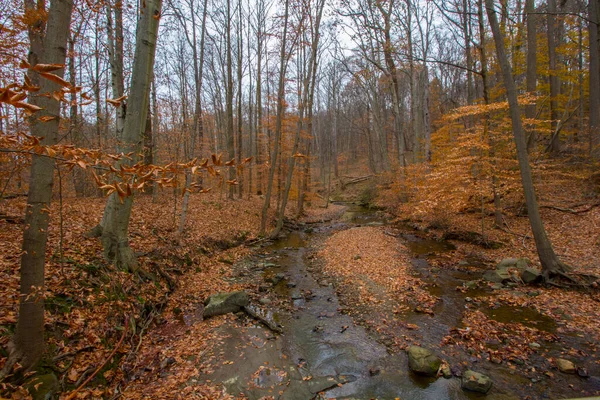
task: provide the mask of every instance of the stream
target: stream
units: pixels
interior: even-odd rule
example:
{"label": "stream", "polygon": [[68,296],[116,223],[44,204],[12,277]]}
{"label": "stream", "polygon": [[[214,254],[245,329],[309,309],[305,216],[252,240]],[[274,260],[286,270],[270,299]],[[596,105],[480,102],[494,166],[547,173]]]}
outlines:
{"label": "stream", "polygon": [[[459,377],[437,379],[418,376],[409,371],[405,351],[391,352],[376,335],[349,315],[341,311],[344,307],[332,284],[314,271],[312,249],[315,244],[338,231],[352,227],[386,225],[385,219],[374,211],[350,204],[340,220],[307,226],[290,232],[286,237],[256,250],[253,256],[234,266],[236,282],[253,285],[261,297],[256,303],[264,312],[264,316],[283,326],[283,335],[277,335],[242,314],[218,328],[219,343],[213,350],[213,372],[207,377],[213,382],[222,383],[229,393],[235,396],[241,393],[251,400],[266,398],[295,400],[320,399],[484,399],[557,398],[577,397],[569,387],[571,380],[583,380],[577,376],[559,377],[552,385],[536,383],[506,366],[478,360],[466,355],[461,361],[473,363],[472,368],[493,377],[494,386],[487,395],[462,391]],[[419,237],[415,231],[405,228],[399,238],[411,251],[414,273],[426,282],[428,291],[440,299],[434,309],[434,316],[413,312],[401,316],[406,323],[418,325],[420,329],[412,332],[424,346],[432,349],[444,358],[439,349],[442,338],[452,329],[460,325],[465,303],[491,295],[490,290],[475,288],[466,292],[455,290],[464,282],[480,279],[485,266],[475,259],[465,261],[461,267],[451,270],[430,268],[429,260],[455,248],[450,242],[439,242]],[[494,308],[481,307],[487,317],[502,322],[518,321],[533,324],[538,329],[555,333],[556,321],[533,310],[500,305]],[[586,380],[587,390],[600,390],[600,380],[593,376]],[[566,339],[570,346],[581,345],[582,339],[574,335]],[[552,344],[560,352],[564,343]]]}

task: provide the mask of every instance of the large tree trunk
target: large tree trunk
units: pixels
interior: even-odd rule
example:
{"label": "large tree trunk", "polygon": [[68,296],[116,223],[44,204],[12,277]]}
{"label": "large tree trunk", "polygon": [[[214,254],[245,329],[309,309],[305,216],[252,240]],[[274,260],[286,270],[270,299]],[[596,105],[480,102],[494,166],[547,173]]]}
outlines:
{"label": "large tree trunk", "polygon": [[[19,314],[15,333],[10,344],[10,357],[1,373],[0,378],[9,373],[16,361],[25,368],[20,372],[26,372],[36,367],[44,352],[44,268],[49,220],[49,211],[52,194],[55,159],[35,154],[32,157],[31,171],[23,236],[19,306]],[[48,11],[47,27],[44,26],[45,21],[41,18],[29,26],[30,48],[28,61],[33,66],[39,63],[64,65],[73,4],[71,0],[53,0]],[[29,119],[31,135],[41,138],[41,145],[55,145],[58,140],[60,117],[60,103],[50,96],[31,96],[29,102],[43,108]],[[34,72],[29,72],[30,80],[41,87],[40,93],[52,93],[60,89],[59,85],[49,80],[40,77]],[[25,9],[29,14],[41,16],[45,14],[45,10],[30,0],[25,0]],[[40,122],[39,117],[52,117],[49,122]],[[53,73],[61,77],[64,73],[64,68]]]}
{"label": "large tree trunk", "polygon": [[[135,164],[142,148],[143,132],[148,111],[150,87],[153,75],[154,58],[162,3],[161,0],[146,0],[143,5],[137,29],[135,55],[133,66],[131,88],[120,151],[126,154],[132,152],[132,162],[125,159],[120,160],[120,164],[125,166],[129,163]],[[109,261],[114,262],[117,268],[129,271],[137,270],[137,262],[133,251],[129,245],[128,236],[128,228],[133,201],[133,195],[120,200],[118,194],[114,193],[108,199],[101,225],[102,229],[101,237],[105,256]]]}
{"label": "large tree trunk", "polygon": [[524,131],[521,119],[517,96],[517,91],[504,45],[504,38],[498,23],[493,0],[485,0],[489,22],[492,29],[499,63],[502,71],[503,79],[507,94],[514,138],[517,150],[517,154],[529,218],[537,250],[545,278],[549,279],[552,275],[568,272],[568,267],[560,261],[554,251],[548,238],[539,212],[531,170],[529,163]]}
{"label": "large tree trunk", "polygon": [[600,28],[599,24],[600,20],[600,0],[589,0],[588,11],[588,24],[590,51],[589,60],[589,132],[590,136],[589,141],[589,150],[592,157],[599,158],[600,154],[600,149],[598,146],[600,142],[600,40]]}

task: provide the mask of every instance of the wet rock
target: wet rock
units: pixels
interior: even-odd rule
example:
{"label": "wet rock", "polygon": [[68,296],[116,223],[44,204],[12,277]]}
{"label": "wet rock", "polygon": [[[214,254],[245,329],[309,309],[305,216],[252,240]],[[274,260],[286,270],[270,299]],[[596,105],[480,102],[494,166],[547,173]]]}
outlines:
{"label": "wet rock", "polygon": [[570,374],[574,374],[576,371],[575,365],[571,361],[564,359],[560,358],[556,360],[556,364],[559,370],[564,373]]}
{"label": "wet rock", "polygon": [[542,276],[541,272],[535,269],[531,268],[525,268],[521,273],[521,277],[522,281],[526,284],[537,283],[535,282],[541,281],[542,277]]}
{"label": "wet rock", "polygon": [[485,394],[489,391],[492,385],[491,379],[487,376],[477,372],[471,370],[467,370],[462,376],[461,385],[463,389],[470,391],[477,392]]}
{"label": "wet rock", "polygon": [[468,281],[463,283],[463,286],[469,289],[473,289],[477,288],[477,281]]}
{"label": "wet rock", "polygon": [[297,285],[297,283],[295,282],[288,282],[287,285],[288,288],[295,288]]}
{"label": "wet rock", "polygon": [[408,349],[408,356],[409,368],[415,373],[428,376],[436,376],[441,364],[441,359],[437,357],[434,353],[427,349],[416,346],[410,346]]}
{"label": "wet rock", "polygon": [[213,316],[236,312],[240,311],[241,307],[247,306],[249,303],[249,298],[247,293],[243,291],[236,291],[238,292],[224,293],[219,293],[208,297],[205,302],[205,308],[203,313],[203,317],[206,318]]}
{"label": "wet rock", "polygon": [[25,386],[28,391],[32,397],[33,400],[41,400],[52,399],[57,391],[59,387],[59,382],[55,374],[47,374],[43,375],[36,376],[29,381]]}
{"label": "wet rock", "polygon": [[268,291],[270,287],[268,285],[261,284],[258,288],[259,292],[264,292]]}
{"label": "wet rock", "polygon": [[299,291],[294,291],[293,293],[292,291],[291,298],[293,300],[299,300],[304,298],[303,294]]}
{"label": "wet rock", "polygon": [[281,273],[277,273],[277,274],[269,278],[267,278],[267,282],[273,283],[271,284],[274,286],[275,286],[280,283],[284,278],[285,280],[285,274]]}
{"label": "wet rock", "polygon": [[583,378],[589,378],[590,376],[587,369],[582,367],[578,367],[577,370],[577,375]]}
{"label": "wet rock", "polygon": [[440,371],[440,372],[444,378],[448,379],[452,378],[453,375],[450,366],[446,363],[445,363],[441,366]]}

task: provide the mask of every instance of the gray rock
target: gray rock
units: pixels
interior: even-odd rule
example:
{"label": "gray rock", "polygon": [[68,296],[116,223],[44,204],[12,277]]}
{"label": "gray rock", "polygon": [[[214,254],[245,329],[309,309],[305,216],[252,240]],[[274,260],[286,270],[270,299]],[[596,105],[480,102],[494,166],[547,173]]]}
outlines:
{"label": "gray rock", "polygon": [[428,376],[436,376],[441,364],[441,359],[437,357],[434,353],[427,349],[416,346],[410,346],[407,351],[408,355],[409,368],[415,373]]}
{"label": "gray rock", "polygon": [[539,343],[535,342],[531,342],[530,344],[529,342],[529,347],[534,350],[537,349],[541,348],[541,345]]}
{"label": "gray rock", "polygon": [[54,395],[57,391],[59,387],[59,382],[57,378],[54,374],[47,374],[33,377],[25,386],[28,391],[32,397],[33,400],[46,400],[53,399]]}
{"label": "gray rock", "polygon": [[266,297],[263,297],[259,299],[259,303],[263,305],[267,305],[272,303],[272,300]]}
{"label": "gray rock", "polygon": [[205,308],[203,313],[203,317],[206,318],[213,316],[238,312],[243,307],[249,305],[249,298],[247,293],[243,291],[236,291],[238,292],[224,293],[219,293],[208,297],[205,302]]}
{"label": "gray rock", "polygon": [[564,359],[560,358],[556,360],[556,364],[559,370],[564,373],[570,374],[574,374],[576,371],[575,365],[571,361]]}
{"label": "gray rock", "polygon": [[525,268],[521,273],[521,278],[525,284],[529,284],[537,282],[541,280],[542,276],[541,272],[535,269],[531,268]]}
{"label": "gray rock", "polygon": [[288,288],[295,288],[297,285],[297,283],[295,282],[288,282],[287,285]]}
{"label": "gray rock", "polygon": [[450,366],[447,364],[445,363],[441,366],[440,371],[444,378],[448,379],[452,378],[453,374],[452,374]]}
{"label": "gray rock", "polygon": [[501,262],[497,264],[497,269],[502,269],[515,268],[519,270],[523,270],[529,267],[530,263],[530,261],[526,258],[506,258],[501,261]]}
{"label": "gray rock", "polygon": [[511,276],[507,269],[497,269],[496,270],[486,271],[484,274],[483,279],[490,282],[497,283],[502,283],[507,282],[511,280]]}
{"label": "gray rock", "polygon": [[271,282],[273,285],[274,286],[278,284],[284,279],[285,279],[285,274],[281,273],[278,273],[276,274],[270,278],[268,278],[268,282]]}
{"label": "gray rock", "polygon": [[486,394],[490,389],[493,383],[489,377],[480,373],[471,370],[467,370],[462,376],[461,385],[463,389],[470,391],[482,393]]}

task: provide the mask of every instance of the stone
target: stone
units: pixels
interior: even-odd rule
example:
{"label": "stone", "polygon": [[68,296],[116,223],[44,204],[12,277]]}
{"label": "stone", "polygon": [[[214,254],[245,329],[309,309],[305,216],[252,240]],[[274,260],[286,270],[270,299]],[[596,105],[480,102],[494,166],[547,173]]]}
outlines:
{"label": "stone", "polygon": [[526,284],[536,283],[542,279],[542,275],[541,272],[535,269],[531,268],[525,268],[521,273],[521,277],[522,281]]}
{"label": "stone", "polygon": [[471,370],[467,370],[462,377],[461,383],[461,387],[465,390],[486,394],[491,388],[493,383],[489,377],[485,375]]}
{"label": "stone", "polygon": [[267,305],[272,303],[272,300],[266,297],[263,297],[259,299],[259,303],[263,305]]}
{"label": "stone", "polygon": [[511,280],[511,276],[507,269],[498,269],[494,270],[491,270],[484,273],[483,279],[490,282],[497,283],[503,283]]}
{"label": "stone", "polygon": [[208,297],[205,302],[205,308],[203,313],[203,317],[206,318],[213,316],[236,312],[240,311],[241,307],[247,306],[249,303],[249,298],[247,293],[243,291],[235,291],[237,292],[225,293],[219,293]]}
{"label": "stone", "polygon": [[463,286],[469,289],[473,289],[477,288],[477,281],[468,281],[463,283]]}
{"label": "stone", "polygon": [[542,346],[538,343],[536,342],[532,342],[528,344],[531,349],[538,349]]}
{"label": "stone", "polygon": [[410,346],[407,351],[408,353],[408,361],[410,370],[418,374],[428,376],[436,376],[441,364],[441,359],[429,350],[418,346]]}
{"label": "stone", "polygon": [[297,283],[295,282],[288,282],[287,285],[288,288],[295,288],[297,285]]}
{"label": "stone", "polygon": [[441,366],[440,371],[441,373],[444,378],[448,379],[452,378],[453,375],[450,366],[446,363],[445,363]]}
{"label": "stone", "polygon": [[576,368],[574,364],[570,361],[565,359],[559,358],[560,359],[556,359],[556,364],[558,368],[561,372],[569,374],[573,374],[576,372]]}
{"label": "stone", "polygon": [[25,384],[25,388],[27,389],[33,400],[42,400],[53,399],[55,394],[59,387],[59,382],[55,374],[46,374],[33,377],[30,381]]}
{"label": "stone", "polygon": [[517,258],[506,258],[502,260],[496,265],[497,270],[498,269],[504,269],[516,267],[518,260]]}
{"label": "stone", "polygon": [[267,279],[268,282],[272,283],[273,286],[275,286],[285,279],[285,274],[281,273],[278,273],[273,276]]}

